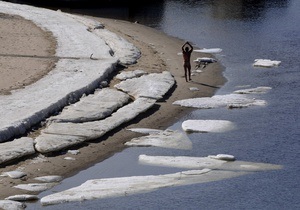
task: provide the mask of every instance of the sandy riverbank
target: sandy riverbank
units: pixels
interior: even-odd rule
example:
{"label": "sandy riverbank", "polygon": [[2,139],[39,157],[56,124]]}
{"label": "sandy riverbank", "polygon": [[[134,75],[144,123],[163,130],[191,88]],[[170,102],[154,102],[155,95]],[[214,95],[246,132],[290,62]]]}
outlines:
{"label": "sandy riverbank", "polygon": [[[93,164],[101,161],[112,155],[116,152],[126,148],[123,143],[138,135],[123,128],[142,127],[164,129],[174,122],[190,109],[172,105],[175,100],[195,97],[208,96],[212,96],[219,86],[225,82],[222,76],[222,68],[219,63],[210,64],[203,72],[192,77],[192,81],[188,83],[185,82],[181,56],[176,54],[181,51],[181,46],[184,41],[166,35],[156,30],[141,25],[118,20],[99,18],[95,18],[104,24],[107,29],[120,35],[138,47],[142,51],[142,56],[138,61],[138,63],[130,66],[124,71],[140,69],[150,72],[160,72],[166,70],[170,71],[175,78],[176,84],[174,88],[169,92],[165,98],[149,111],[143,114],[131,122],[109,133],[97,141],[90,142],[78,147],[81,153],[75,156],[76,161],[63,160],[68,155],[61,153],[36,160],[33,165],[34,157],[30,157],[7,166],[0,168],[0,173],[6,171],[15,170],[20,167],[28,176],[22,180],[13,180],[9,178],[0,178],[1,189],[0,194],[0,200],[10,195],[26,193],[11,187],[17,184],[31,182],[34,177],[48,175],[56,175],[69,176]],[[56,62],[51,57],[54,53],[55,40],[50,34],[41,30],[29,21],[25,21],[21,17],[2,15],[0,17],[4,19],[0,24],[10,24],[14,26],[18,23],[19,27],[9,27],[5,25],[6,30],[1,31],[1,38],[6,37],[5,45],[1,52],[0,91],[1,94],[7,94],[10,90],[21,87],[37,80],[47,73],[53,66]],[[208,56],[197,53],[193,53],[193,60],[197,57]],[[201,91],[190,91],[189,87],[197,87]],[[113,79],[110,83],[111,87],[115,83]],[[30,136],[37,135],[37,133],[31,133]],[[9,72],[3,71],[9,69]],[[23,75],[32,75],[27,77]],[[13,40],[17,38],[19,41]]]}

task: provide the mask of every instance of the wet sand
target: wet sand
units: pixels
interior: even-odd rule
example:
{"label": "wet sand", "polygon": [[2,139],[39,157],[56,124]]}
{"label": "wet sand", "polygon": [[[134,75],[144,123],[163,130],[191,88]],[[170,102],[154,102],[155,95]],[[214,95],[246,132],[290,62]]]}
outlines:
{"label": "wet sand", "polygon": [[[137,63],[126,68],[123,71],[140,69],[149,72],[161,72],[165,70],[170,71],[176,80],[176,84],[167,94],[164,99],[160,101],[150,110],[142,114],[132,121],[110,132],[100,139],[92,142],[87,142],[82,145],[69,149],[79,149],[80,153],[75,156],[70,155],[63,151],[45,156],[38,155],[25,158],[14,162],[8,165],[0,167],[0,174],[3,172],[19,169],[27,173],[26,177],[22,179],[14,179],[3,177],[0,178],[0,200],[8,196],[18,194],[29,193],[12,187],[18,184],[34,183],[33,178],[38,176],[53,175],[60,175],[66,177],[70,176],[84,169],[109,157],[125,148],[124,143],[141,134],[134,133],[125,129],[130,128],[141,127],[159,129],[165,129],[176,121],[185,114],[193,109],[171,105],[174,101],[188,98],[212,96],[219,87],[224,84],[225,80],[222,74],[223,68],[219,63],[209,64],[202,72],[192,76],[192,81],[185,83],[184,73],[182,63],[182,56],[177,54],[181,51],[181,46],[185,41],[167,35],[154,29],[139,24],[118,20],[99,18],[94,18],[104,24],[107,29],[123,37],[138,47],[142,51],[142,56]],[[42,30],[29,21],[17,16],[11,16],[0,14],[1,24],[0,38],[5,47],[0,49],[0,94],[10,94],[11,90],[24,87],[36,81],[49,72],[54,66],[56,61],[52,57],[55,53],[55,38],[48,32]],[[193,53],[191,61],[198,57],[208,57],[208,54]],[[68,156],[76,157],[76,161],[64,160]],[[188,89],[191,87],[197,87],[200,91],[192,91]],[[110,82],[111,88],[116,82],[113,78]],[[37,132],[27,134],[33,137],[39,134]],[[195,65],[192,62],[192,70]]]}

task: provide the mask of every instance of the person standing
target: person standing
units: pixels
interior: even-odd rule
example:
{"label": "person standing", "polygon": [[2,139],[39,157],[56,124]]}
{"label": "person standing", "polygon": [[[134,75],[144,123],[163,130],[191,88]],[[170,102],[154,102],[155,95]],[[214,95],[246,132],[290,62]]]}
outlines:
{"label": "person standing", "polygon": [[193,48],[191,44],[188,42],[186,42],[182,47],[182,52],[184,61],[183,68],[184,66],[185,76],[186,82],[190,81],[191,79],[191,62],[190,64],[191,53],[193,52]]}

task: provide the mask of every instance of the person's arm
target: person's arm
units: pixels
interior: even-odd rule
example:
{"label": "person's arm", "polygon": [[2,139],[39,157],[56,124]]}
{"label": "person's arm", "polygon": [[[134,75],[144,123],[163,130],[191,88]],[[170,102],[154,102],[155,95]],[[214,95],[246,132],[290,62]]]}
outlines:
{"label": "person's arm", "polygon": [[190,52],[194,51],[193,50],[193,46],[188,42],[185,44],[188,44],[190,47]]}
{"label": "person's arm", "polygon": [[182,45],[182,52],[184,52],[184,47],[186,44],[186,43]]}

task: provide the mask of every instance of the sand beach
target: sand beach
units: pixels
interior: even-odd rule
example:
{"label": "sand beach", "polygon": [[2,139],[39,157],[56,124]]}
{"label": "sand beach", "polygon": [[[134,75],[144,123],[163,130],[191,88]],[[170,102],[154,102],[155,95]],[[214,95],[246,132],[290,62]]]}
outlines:
{"label": "sand beach", "polygon": [[[68,155],[64,151],[43,155],[37,154],[10,162],[0,167],[0,173],[20,169],[28,175],[22,179],[16,179],[0,178],[0,200],[12,195],[20,194],[20,190],[12,187],[18,184],[30,183],[36,176],[57,175],[68,177],[80,171],[111,156],[115,153],[125,148],[124,143],[140,135],[124,129],[137,127],[159,129],[165,129],[179,118],[193,109],[171,105],[175,100],[197,97],[205,97],[214,95],[215,91],[225,83],[225,79],[222,74],[223,68],[219,62],[210,64],[200,73],[193,75],[190,83],[185,81],[181,55],[178,55],[184,42],[188,41],[169,36],[157,30],[135,23],[112,19],[88,17],[99,21],[110,31],[124,38],[136,46],[141,52],[141,57],[135,64],[118,67],[117,71],[129,71],[141,69],[151,73],[157,73],[168,70],[174,77],[176,82],[172,89],[152,108],[131,121],[111,131],[100,139],[79,145],[70,149],[79,149],[80,153],[76,157],[76,161],[67,161],[63,159]],[[0,95],[14,94],[13,90],[19,89],[34,83],[42,78],[52,70],[59,58],[55,56],[55,50],[57,46],[56,39],[50,32],[40,28],[32,22],[18,16],[0,13],[1,25],[0,36],[1,40],[0,57]],[[39,135],[39,130],[42,125],[38,125],[35,129],[29,130],[26,135],[33,138]],[[191,61],[199,57],[207,57],[212,55],[193,52]],[[109,76],[109,86],[113,87],[116,82],[115,73]],[[190,91],[190,87],[196,87],[200,91]]]}

